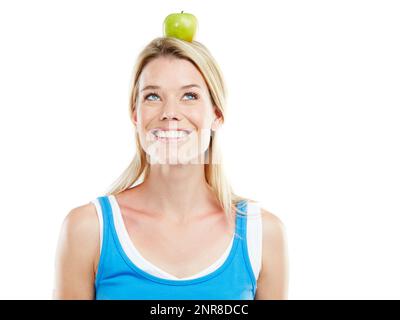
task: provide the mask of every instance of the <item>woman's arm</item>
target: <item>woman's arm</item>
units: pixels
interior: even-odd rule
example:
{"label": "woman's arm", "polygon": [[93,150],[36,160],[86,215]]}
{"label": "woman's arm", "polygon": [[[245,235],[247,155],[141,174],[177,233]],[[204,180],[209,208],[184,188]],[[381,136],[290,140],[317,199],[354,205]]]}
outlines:
{"label": "woman's arm", "polygon": [[94,282],[95,276],[94,263],[96,254],[99,250],[100,235],[99,230],[99,223],[95,206],[91,203],[72,209],[63,221],[57,247],[55,266],[55,279],[53,293],[53,299],[88,299],[93,300],[95,296]]}
{"label": "woman's arm", "polygon": [[255,299],[258,300],[288,300],[288,254],[285,227],[281,220],[273,214],[261,208],[263,237],[262,244],[262,265],[257,283],[257,287]]}

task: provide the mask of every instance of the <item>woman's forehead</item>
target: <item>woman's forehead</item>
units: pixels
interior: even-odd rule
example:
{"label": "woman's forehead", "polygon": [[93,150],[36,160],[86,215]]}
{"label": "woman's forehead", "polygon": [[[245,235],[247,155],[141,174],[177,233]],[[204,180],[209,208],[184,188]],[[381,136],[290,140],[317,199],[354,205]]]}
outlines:
{"label": "woman's forehead", "polygon": [[146,65],[142,71],[139,81],[139,87],[142,89],[148,86],[157,86],[161,88],[174,88],[179,90],[186,86],[193,84],[197,85],[201,88],[205,88],[206,84],[201,74],[191,62],[183,59],[157,58]]}

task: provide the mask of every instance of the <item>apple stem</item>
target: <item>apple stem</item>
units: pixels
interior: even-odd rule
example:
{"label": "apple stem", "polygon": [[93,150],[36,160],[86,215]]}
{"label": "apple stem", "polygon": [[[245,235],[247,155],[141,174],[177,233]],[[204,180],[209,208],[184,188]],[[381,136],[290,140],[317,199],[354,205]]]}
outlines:
{"label": "apple stem", "polygon": [[183,12],[184,11],[181,11],[181,15]]}

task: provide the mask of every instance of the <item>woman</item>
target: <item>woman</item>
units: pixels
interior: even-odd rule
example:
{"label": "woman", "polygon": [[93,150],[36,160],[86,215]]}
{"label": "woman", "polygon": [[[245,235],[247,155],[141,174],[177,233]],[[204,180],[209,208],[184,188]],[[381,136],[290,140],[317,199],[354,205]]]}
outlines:
{"label": "woman", "polygon": [[54,299],[287,299],[288,273],[287,253],[284,226],[278,217],[260,207],[257,202],[239,196],[234,193],[222,171],[221,156],[218,150],[218,130],[224,121],[226,93],[222,75],[217,64],[205,46],[196,41],[189,42],[169,37],[159,37],[149,43],[139,55],[133,74],[129,113],[135,128],[137,153],[131,163],[107,194],[71,210],[64,220],[57,247]]}

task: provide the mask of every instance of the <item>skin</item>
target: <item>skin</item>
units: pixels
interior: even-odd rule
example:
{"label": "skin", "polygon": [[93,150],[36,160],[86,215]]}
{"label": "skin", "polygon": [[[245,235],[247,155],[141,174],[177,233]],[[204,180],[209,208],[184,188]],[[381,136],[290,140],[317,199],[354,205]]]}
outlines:
{"label": "skin", "polygon": [[[212,104],[206,84],[200,72],[188,61],[162,57],[152,61],[143,69],[139,82],[139,95],[136,103],[136,109],[131,118],[138,132],[142,147],[146,152],[151,169],[148,177],[142,184],[118,194],[117,199],[122,212],[125,225],[135,236],[135,244],[146,257],[164,270],[181,277],[195,274],[209,265],[219,257],[228,245],[234,226],[233,221],[222,220],[223,212],[205,179],[204,166],[201,161],[209,144],[211,130],[218,130],[222,122]],[[94,283],[99,259],[100,244],[99,223],[95,207],[91,202],[71,210],[63,221],[57,247],[53,299],[95,299]],[[287,299],[288,283],[288,264],[285,228],[277,216],[262,208],[263,235],[262,266],[257,283],[256,299]],[[189,129],[193,132],[184,143],[161,143],[149,132],[153,129],[160,126],[174,129],[179,128]],[[189,262],[192,253],[197,265],[179,269],[179,257],[184,256]],[[146,85],[159,85],[159,89],[141,91]],[[180,89],[186,84],[198,84],[199,88]],[[147,235],[152,232],[159,237],[154,236],[150,245]],[[198,260],[201,254],[209,259]],[[204,237],[204,230],[208,231],[208,238]],[[156,92],[156,95],[148,96],[151,92]],[[191,93],[199,95],[197,100]],[[154,248],[162,248],[158,253]],[[167,248],[174,248],[169,253]],[[177,235],[173,239],[170,234]]]}

